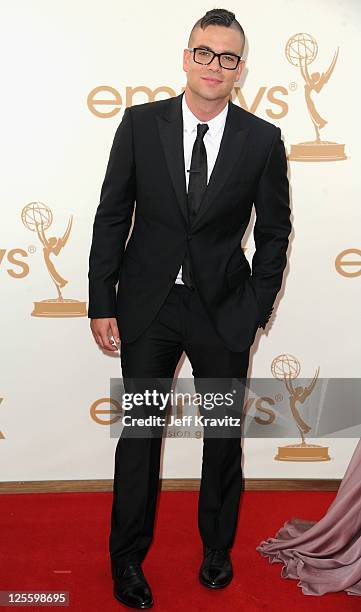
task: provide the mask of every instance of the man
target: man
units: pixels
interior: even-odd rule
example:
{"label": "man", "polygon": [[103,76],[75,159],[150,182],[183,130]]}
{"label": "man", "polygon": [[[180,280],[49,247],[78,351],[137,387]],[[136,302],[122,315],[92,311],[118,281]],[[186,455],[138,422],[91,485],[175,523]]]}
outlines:
{"label": "man", "polygon": [[[233,13],[222,9],[209,10],[193,27],[183,61],[187,82],[184,94],[170,99],[127,108],[115,135],[94,223],[89,272],[89,313],[93,335],[100,348],[116,351],[121,338],[121,366],[124,379],[135,377],[162,377],[172,379],[183,350],[189,358],[195,379],[236,377],[246,378],[250,348],[258,328],[266,325],[282,281],[290,230],[289,194],[285,153],[279,129],[229,102],[231,92],[243,69],[244,32]],[[161,441],[159,437],[128,437],[121,435],[116,450],[110,549],[115,597],[128,606],[146,608],[153,606],[151,590],[140,567],[152,540],[159,476]],[[198,522],[205,553],[198,577],[202,584],[211,588],[224,588],[232,579],[232,565],[229,551],[234,541],[241,487],[241,449],[239,437],[204,437],[201,486],[199,495]],[[241,241],[249,222],[253,204],[256,210],[254,234],[256,249],[251,268],[241,249]],[[136,202],[133,232],[126,244]]]}

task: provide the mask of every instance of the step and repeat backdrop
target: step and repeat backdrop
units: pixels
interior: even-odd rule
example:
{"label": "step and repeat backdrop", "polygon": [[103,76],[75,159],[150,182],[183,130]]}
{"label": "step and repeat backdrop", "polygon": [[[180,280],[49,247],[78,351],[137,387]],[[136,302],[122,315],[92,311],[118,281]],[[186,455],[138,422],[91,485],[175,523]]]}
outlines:
{"label": "step and repeat backdrop", "polygon": [[[215,4],[202,1],[169,5],[165,0],[132,3],[110,0],[94,3],[83,0],[14,0],[2,3],[0,24],[2,65],[1,154],[1,189],[2,213],[0,254],[1,300],[0,480],[112,479],[115,440],[110,428],[120,417],[120,407],[110,394],[110,380],[121,377],[119,354],[103,353],[94,342],[87,317],[87,275],[92,226],[113,137],[126,107],[179,94],[186,84],[181,61],[193,23]],[[248,396],[244,456],[246,478],[341,478],[359,436],[357,422],[361,408],[357,385],[360,379],[361,216],[360,209],[360,87],[357,75],[361,28],[361,3],[357,0],[274,0],[269,3],[257,0],[252,3],[232,2],[225,7],[234,12],[247,33],[246,68],[232,93],[234,103],[281,128],[289,160],[293,230],[290,241],[288,266],[268,329],[258,331],[251,355],[249,379],[268,379],[272,384],[266,394],[253,389]],[[195,478],[200,475],[202,435],[187,437],[186,430],[165,440],[162,473],[165,478]],[[242,247],[250,263],[255,249],[252,237],[253,217]],[[179,380],[191,377],[190,363],[184,355],[178,371]],[[307,432],[302,448],[299,429]]]}

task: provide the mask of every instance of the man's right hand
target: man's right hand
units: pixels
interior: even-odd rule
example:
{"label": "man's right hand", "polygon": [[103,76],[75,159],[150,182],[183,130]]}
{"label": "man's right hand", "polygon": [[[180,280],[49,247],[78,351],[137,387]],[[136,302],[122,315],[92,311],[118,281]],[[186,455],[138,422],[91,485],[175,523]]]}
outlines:
{"label": "man's right hand", "polygon": [[[90,320],[90,327],[94,338],[97,344],[103,349],[111,351],[116,351],[119,349],[120,341],[120,337],[117,323],[116,318],[95,318]],[[110,340],[112,335],[117,346],[113,345]]]}

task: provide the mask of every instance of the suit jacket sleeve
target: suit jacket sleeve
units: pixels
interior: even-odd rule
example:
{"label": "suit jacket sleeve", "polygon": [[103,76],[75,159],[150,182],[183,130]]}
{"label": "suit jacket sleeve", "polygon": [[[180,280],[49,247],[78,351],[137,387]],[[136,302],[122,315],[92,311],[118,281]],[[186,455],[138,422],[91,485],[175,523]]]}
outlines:
{"label": "suit jacket sleeve", "polygon": [[135,200],[135,173],[133,149],[131,109],[127,108],[124,113],[123,118],[116,131],[111,150],[104,180],[101,188],[100,201],[94,218],[92,241],[89,258],[89,300],[88,317],[93,318],[116,317],[116,295],[115,286],[119,279],[122,258],[131,224]]}
{"label": "suit jacket sleeve", "polygon": [[287,164],[285,150],[281,137],[281,129],[277,128],[265,166],[260,179],[254,202],[256,213],[256,221],[254,229],[255,252],[252,261],[252,275],[249,280],[255,293],[260,313],[259,327],[265,328],[273,309],[273,304],[282,283],[283,272],[286,266],[287,258],[288,239],[291,229],[289,199],[289,185],[287,175]]}

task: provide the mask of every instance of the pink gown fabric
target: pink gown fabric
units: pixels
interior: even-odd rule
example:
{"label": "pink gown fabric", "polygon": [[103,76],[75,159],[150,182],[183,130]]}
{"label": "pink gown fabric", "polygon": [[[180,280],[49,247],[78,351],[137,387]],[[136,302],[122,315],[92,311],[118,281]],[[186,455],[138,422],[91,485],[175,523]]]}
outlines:
{"label": "pink gown fabric", "polygon": [[294,518],[286,522],[274,537],[261,542],[257,550],[272,563],[278,562],[283,563],[282,577],[298,580],[298,585],[304,594],[318,596],[330,592],[345,591],[350,595],[361,596],[361,439],[356,448],[336,496],[323,518],[317,522],[312,522]]}

